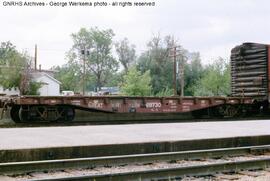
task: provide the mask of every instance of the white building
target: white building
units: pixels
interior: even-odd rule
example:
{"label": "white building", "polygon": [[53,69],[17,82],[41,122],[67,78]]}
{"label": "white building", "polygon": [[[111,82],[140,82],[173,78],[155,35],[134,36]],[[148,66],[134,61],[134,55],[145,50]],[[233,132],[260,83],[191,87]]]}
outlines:
{"label": "white building", "polygon": [[[37,91],[39,92],[41,96],[59,96],[60,94],[60,86],[61,82],[60,82],[47,73],[43,72],[36,71],[32,73],[33,81],[42,83],[41,88]],[[2,85],[1,87],[0,85],[0,94],[13,95],[20,95],[19,89],[17,88],[7,89],[3,89]]]}
{"label": "white building", "polygon": [[11,95],[19,95],[20,93],[18,89],[19,88],[15,88],[5,89],[1,86],[0,87],[0,94]]}
{"label": "white building", "polygon": [[33,81],[37,82],[41,82],[42,83],[41,88],[37,91],[39,92],[41,96],[59,96],[60,94],[60,86],[61,82],[60,82],[48,74],[44,72],[35,72],[32,74],[33,80]]}

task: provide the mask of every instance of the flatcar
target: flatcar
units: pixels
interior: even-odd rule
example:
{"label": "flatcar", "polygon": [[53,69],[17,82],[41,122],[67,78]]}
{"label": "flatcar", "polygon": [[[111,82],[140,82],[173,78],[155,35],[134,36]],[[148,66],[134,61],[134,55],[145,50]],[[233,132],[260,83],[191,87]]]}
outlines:
{"label": "flatcar", "polygon": [[260,113],[263,112],[267,113],[269,109],[270,79],[270,50],[269,45],[254,43],[245,43],[232,49],[231,54],[231,95],[228,97],[181,97],[177,96],[169,97],[138,97],[116,96],[38,96],[19,96],[15,97],[1,96],[0,101],[0,107],[3,110],[10,110],[10,116],[14,122],[38,122],[73,121],[76,115],[76,110],[82,110],[90,112],[100,113],[111,117],[115,116],[128,115],[157,115],[180,114],[190,113],[193,117],[198,118],[203,116],[214,117],[234,117]]}

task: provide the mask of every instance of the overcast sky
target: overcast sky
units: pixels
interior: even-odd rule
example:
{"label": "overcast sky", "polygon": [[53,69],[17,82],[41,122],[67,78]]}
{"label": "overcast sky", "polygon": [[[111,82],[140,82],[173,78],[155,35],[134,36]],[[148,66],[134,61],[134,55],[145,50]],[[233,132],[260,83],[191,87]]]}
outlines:
{"label": "overcast sky", "polygon": [[[3,0],[0,0],[0,15],[1,19],[0,26],[0,41],[11,41],[20,51],[27,50],[32,56],[34,53],[34,45],[38,43],[38,64],[42,64],[42,68],[49,68],[54,65],[61,65],[67,62],[65,58],[65,53],[72,47],[71,33],[78,32],[81,27],[87,28],[96,26],[102,29],[112,28],[116,35],[114,41],[127,37],[132,43],[136,45],[138,53],[146,49],[145,45],[152,35],[159,32],[162,36],[169,35],[174,35],[179,41],[182,46],[190,51],[196,51],[201,52],[203,63],[208,63],[217,57],[221,57],[228,58],[232,47],[243,42],[251,42],[270,43],[270,1],[266,0],[162,0],[152,0],[156,2],[156,7],[98,7],[64,7],[3,7]],[[38,0],[49,2],[51,0]]]}

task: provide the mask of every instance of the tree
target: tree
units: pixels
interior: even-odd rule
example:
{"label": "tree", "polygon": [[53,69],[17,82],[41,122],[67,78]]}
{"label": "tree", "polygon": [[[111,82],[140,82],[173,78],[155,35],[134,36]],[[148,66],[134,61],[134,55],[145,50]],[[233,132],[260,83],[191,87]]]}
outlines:
{"label": "tree", "polygon": [[220,96],[220,95],[224,96],[229,94],[230,92],[230,67],[228,63],[223,59],[219,58],[212,64],[207,66],[204,71],[202,78],[198,81],[194,87],[194,92],[195,96]]}
{"label": "tree", "polygon": [[[80,79],[81,81],[80,65],[76,62],[71,60],[67,63],[61,66],[53,67],[53,69],[56,73],[55,74],[55,78],[61,82],[61,91],[66,90],[71,90],[75,92],[79,91],[81,88]],[[88,75],[87,77],[89,77]]]}
{"label": "tree", "polygon": [[121,88],[121,91],[125,94],[129,96],[145,96],[150,95],[151,91],[151,81],[150,72],[148,71],[142,74],[141,72],[136,69],[136,67],[131,67],[133,68],[130,68],[126,75],[124,77],[124,82]]}
{"label": "tree", "polygon": [[168,88],[168,87],[164,89],[157,93],[155,96],[161,97],[168,96],[173,96],[174,92],[175,91],[171,88]]}
{"label": "tree", "polygon": [[13,88],[15,87],[19,89],[20,90],[20,94],[23,95],[27,93],[31,89],[30,85],[31,75],[30,58],[26,53],[24,54],[19,53],[16,49],[16,48],[12,43],[8,42],[2,42],[0,48],[0,76],[1,74],[0,85],[5,89]]}
{"label": "tree", "polygon": [[148,50],[142,53],[138,61],[138,69],[143,73],[149,70],[150,70],[151,79],[151,83],[153,91],[153,94],[156,94],[161,91],[167,88],[172,88],[173,66],[173,62],[169,56],[169,48],[173,46],[174,44],[174,40],[172,36],[166,36],[165,38],[161,38],[159,35],[155,35],[147,44]]}
{"label": "tree", "polygon": [[10,61],[11,63],[12,58],[15,59],[15,56],[19,54],[16,49],[16,48],[12,43],[8,41],[9,42],[2,42],[0,48],[0,64],[3,65],[8,65]]}
{"label": "tree", "polygon": [[201,62],[200,54],[197,52],[195,52],[190,54],[190,59],[188,63],[186,64],[185,65],[184,73],[185,77],[185,87],[184,91],[186,96],[193,96],[194,94],[194,86],[201,78],[204,70],[202,65]]}
{"label": "tree", "polygon": [[114,73],[111,73],[110,77],[109,75],[107,81],[105,84],[106,87],[115,87],[119,86],[120,87],[123,82],[123,78],[125,74],[124,72],[118,72]]}
{"label": "tree", "polygon": [[29,88],[25,91],[23,95],[39,95],[40,93],[39,94],[39,89],[40,89],[43,83],[41,82],[30,81],[29,84]]}
{"label": "tree", "polygon": [[12,43],[8,42],[2,42],[0,48],[0,75],[2,75],[0,81],[0,85],[5,89],[14,88],[18,88],[20,92],[21,95],[38,95],[38,89],[40,88],[42,84],[38,82],[32,81],[32,71],[30,57],[26,54],[28,53],[19,53],[16,49],[16,48]]}
{"label": "tree", "polygon": [[127,38],[124,38],[124,39],[119,42],[118,41],[115,45],[116,49],[116,52],[118,56],[118,58],[124,68],[125,73],[127,73],[129,67],[135,63],[136,56],[135,45],[129,45],[129,42]]}
{"label": "tree", "polygon": [[[96,86],[98,90],[107,82],[109,76],[113,73],[117,71],[118,67],[118,63],[113,57],[111,52],[112,46],[112,39],[114,35],[113,31],[110,29],[104,30],[100,30],[97,28],[91,28],[88,30],[82,27],[79,32],[72,34],[73,46],[69,53],[70,60],[78,60],[76,61],[84,60],[86,65],[86,71],[94,76]],[[82,74],[82,66],[80,66],[81,72]],[[82,50],[85,52],[82,54]]]}
{"label": "tree", "polygon": [[[33,69],[31,67],[31,62],[28,61],[26,65],[21,69],[20,76],[20,82],[19,86],[20,94],[23,95],[39,95],[40,93],[38,91],[40,87],[41,89],[42,84],[41,82],[37,82],[33,81],[33,73],[32,75]],[[29,57],[28,59],[30,59]]]}

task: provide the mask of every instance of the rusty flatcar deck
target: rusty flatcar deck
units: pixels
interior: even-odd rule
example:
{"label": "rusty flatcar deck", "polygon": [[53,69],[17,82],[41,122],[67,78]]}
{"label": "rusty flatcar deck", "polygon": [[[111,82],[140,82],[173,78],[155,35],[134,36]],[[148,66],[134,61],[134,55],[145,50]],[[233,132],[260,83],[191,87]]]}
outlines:
{"label": "rusty flatcar deck", "polygon": [[237,113],[238,108],[237,106],[253,105],[253,98],[233,97],[137,97],[115,96],[97,96],[93,97],[85,96],[41,96],[21,96],[19,97],[9,97],[0,99],[2,103],[0,104],[4,107],[11,107],[11,118],[17,122],[23,121],[42,120],[48,121],[65,120],[71,121],[75,116],[75,108],[92,112],[115,113],[189,113],[194,113],[196,116],[204,114],[203,110],[209,109],[214,114],[222,114],[232,116]]}
{"label": "rusty flatcar deck", "polygon": [[146,113],[155,112],[187,112],[204,108],[211,107],[223,104],[229,104],[233,105],[238,104],[252,104],[253,98],[233,97],[137,97],[103,96],[90,97],[84,96],[56,96],[52,97],[48,96],[22,96],[20,97],[14,97],[9,99],[9,104],[22,105],[70,105],[79,107],[84,108],[94,109],[102,111],[115,112],[148,112]]}
{"label": "rusty flatcar deck", "polygon": [[83,110],[91,112],[118,114],[127,114],[131,113],[138,114],[180,114],[191,113],[196,117],[211,113],[211,115],[234,117],[234,115],[238,114],[239,110],[243,111],[243,107],[249,107],[250,110],[253,103],[253,98],[233,97],[137,97],[115,96],[97,96],[93,97],[83,96],[22,96],[19,97],[6,97],[0,98],[2,107],[11,108],[11,117],[15,122],[52,121],[60,121],[58,120],[70,121],[74,119],[75,115],[75,109]]}

